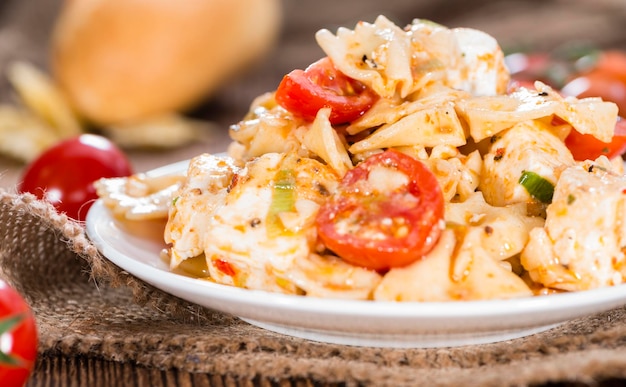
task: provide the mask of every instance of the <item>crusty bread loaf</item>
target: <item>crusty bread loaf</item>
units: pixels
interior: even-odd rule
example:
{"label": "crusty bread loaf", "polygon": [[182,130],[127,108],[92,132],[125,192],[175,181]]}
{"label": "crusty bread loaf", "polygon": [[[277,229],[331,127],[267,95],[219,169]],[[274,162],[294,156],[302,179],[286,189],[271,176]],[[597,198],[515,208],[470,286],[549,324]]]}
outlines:
{"label": "crusty bread loaf", "polygon": [[147,117],[190,108],[209,95],[227,79],[266,53],[274,41],[280,26],[281,12],[279,0],[190,0],[180,1],[158,0],[67,0],[57,20],[51,40],[51,69],[55,78],[78,113],[88,120],[101,125],[141,120]]}

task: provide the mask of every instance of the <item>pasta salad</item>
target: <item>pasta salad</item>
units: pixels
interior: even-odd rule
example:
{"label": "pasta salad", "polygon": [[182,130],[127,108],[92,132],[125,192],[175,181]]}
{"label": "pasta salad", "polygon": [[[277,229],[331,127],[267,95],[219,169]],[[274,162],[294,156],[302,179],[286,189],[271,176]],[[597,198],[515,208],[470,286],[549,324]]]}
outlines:
{"label": "pasta salad", "polygon": [[128,219],[166,218],[164,234],[165,254],[172,270],[180,270],[188,261],[203,263],[200,276],[220,284],[306,296],[383,301],[460,301],[523,297],[617,285],[626,281],[626,182],[621,155],[601,153],[590,159],[576,160],[566,143],[572,133],[589,135],[610,144],[616,125],[621,125],[615,104],[601,99],[565,97],[540,81],[529,87],[512,87],[501,48],[492,36],[471,28],[450,28],[418,18],[403,29],[381,15],[373,23],[359,22],[354,29],[319,30],[315,37],[326,56],[305,69],[287,73],[276,90],[260,96],[251,103],[250,112],[228,130],[233,141],[226,155],[201,154],[191,159],[185,174],[156,179],[139,174],[128,178],[103,179],[96,183],[99,195],[116,216]]}

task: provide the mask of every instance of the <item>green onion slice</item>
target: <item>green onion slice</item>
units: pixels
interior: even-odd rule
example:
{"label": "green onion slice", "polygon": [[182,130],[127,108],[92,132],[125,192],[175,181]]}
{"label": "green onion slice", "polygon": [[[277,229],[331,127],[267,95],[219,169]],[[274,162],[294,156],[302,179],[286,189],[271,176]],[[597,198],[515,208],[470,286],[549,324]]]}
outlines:
{"label": "green onion slice", "polygon": [[518,181],[526,190],[530,195],[543,203],[550,204],[554,193],[554,184],[536,173],[531,171],[523,171]]}
{"label": "green onion slice", "polygon": [[283,212],[290,212],[295,210],[295,175],[293,170],[289,169],[278,170],[274,179],[274,183],[272,199],[266,220],[268,237],[274,237],[286,232],[280,219],[279,214]]}

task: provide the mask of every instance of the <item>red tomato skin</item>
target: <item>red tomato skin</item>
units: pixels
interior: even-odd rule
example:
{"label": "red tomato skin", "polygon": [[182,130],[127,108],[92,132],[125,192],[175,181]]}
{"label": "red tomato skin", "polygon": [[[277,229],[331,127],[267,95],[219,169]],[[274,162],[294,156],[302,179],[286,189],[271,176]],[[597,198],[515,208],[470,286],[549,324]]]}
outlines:
{"label": "red tomato skin", "polygon": [[[444,201],[442,191],[436,178],[423,163],[409,156],[393,150],[389,150],[373,156],[348,172],[344,177],[339,188],[339,193],[321,207],[316,220],[319,237],[326,247],[346,261],[355,265],[379,271],[385,271],[393,267],[405,266],[421,258],[433,248],[441,234],[444,209]],[[342,233],[337,228],[337,221],[342,219],[344,214],[353,214],[356,210],[364,219],[359,223],[366,225],[374,224],[381,231],[382,220],[398,217],[406,219],[410,225],[407,233],[399,237],[392,236],[384,240],[363,238],[357,233]],[[405,192],[382,193],[374,198],[359,194],[359,188],[354,184],[368,177],[371,167],[381,163],[395,168],[410,178]]]}
{"label": "red tomato skin", "polygon": [[626,119],[618,118],[615,127],[613,139],[609,144],[601,141],[589,134],[582,134],[573,129],[565,140],[565,144],[573,155],[574,159],[578,161],[593,160],[602,155],[612,158],[623,155],[626,151]]}
{"label": "red tomato skin", "polygon": [[28,379],[33,369],[37,355],[38,341],[38,335],[34,316],[31,309],[18,292],[11,287],[5,282],[0,280],[0,319],[4,319],[16,315],[22,315],[23,319],[16,328],[2,334],[0,337],[3,343],[11,343],[10,348],[4,348],[6,354],[20,362],[16,365],[0,363],[0,381],[2,386],[23,386]]}
{"label": "red tomato skin", "polygon": [[53,204],[58,211],[66,213],[68,217],[78,220],[84,221],[88,210],[93,202],[98,198],[93,183],[100,178],[127,176],[132,174],[132,169],[130,163],[122,151],[109,140],[101,136],[90,134],[85,134],[66,140],[50,148],[25,168],[17,190],[21,192],[30,192],[40,199],[45,200]]}
{"label": "red tomato skin", "polygon": [[610,50],[605,50],[600,53],[598,60],[593,67],[593,71],[600,72],[618,79],[621,83],[626,83],[626,52],[615,49]]}
{"label": "red tomato skin", "polygon": [[309,66],[306,70],[295,70],[284,76],[276,91],[275,98],[278,104],[295,115],[307,121],[313,121],[319,110],[325,107],[332,108],[329,119],[332,125],[343,124],[355,120],[365,113],[378,98],[377,94],[367,86],[355,80],[348,77],[335,68],[329,58],[325,57]]}

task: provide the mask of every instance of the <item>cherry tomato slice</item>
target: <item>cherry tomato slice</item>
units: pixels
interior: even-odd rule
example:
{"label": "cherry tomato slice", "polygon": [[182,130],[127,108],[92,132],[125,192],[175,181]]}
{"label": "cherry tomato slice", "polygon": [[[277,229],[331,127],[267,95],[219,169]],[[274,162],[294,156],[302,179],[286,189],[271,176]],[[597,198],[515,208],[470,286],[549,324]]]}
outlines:
{"label": "cherry tomato slice", "polygon": [[25,170],[18,188],[20,192],[28,192],[53,204],[57,210],[76,220],[84,220],[90,206],[98,198],[93,183],[100,178],[127,176],[132,174],[131,166],[124,153],[109,140],[100,136],[89,134],[85,134],[64,141],[47,150],[29,165]]}
{"label": "cherry tomato slice", "polygon": [[326,107],[331,108],[330,120],[331,124],[341,124],[353,121],[369,109],[378,98],[377,94],[367,86],[345,75],[336,69],[329,58],[325,57],[309,66],[306,70],[294,70],[285,76],[277,88],[275,98],[278,104],[294,114],[308,121],[312,121],[320,109]]}
{"label": "cherry tomato slice", "polygon": [[615,126],[613,139],[609,144],[601,141],[589,134],[582,134],[573,129],[565,140],[565,144],[571,152],[575,160],[581,161],[588,160],[594,160],[601,155],[605,155],[609,158],[620,156],[626,152],[626,121],[619,116]]}
{"label": "cherry tomato slice", "polygon": [[37,356],[38,338],[34,316],[30,308],[19,293],[3,281],[0,280],[0,341],[2,345],[0,349],[0,380],[3,386],[24,386],[32,371]]}
{"label": "cherry tomato slice", "polygon": [[[321,206],[316,219],[317,228],[319,237],[326,247],[348,262],[360,266],[381,271],[394,267],[401,267],[418,260],[431,250],[436,243],[442,230],[444,207],[443,194],[436,178],[423,163],[405,154],[392,150],[388,150],[372,156],[348,172],[344,177],[337,191],[328,202]],[[390,186],[387,181],[395,181]],[[399,181],[397,176],[404,176]]]}

